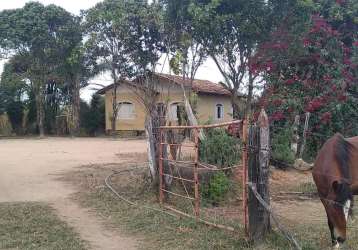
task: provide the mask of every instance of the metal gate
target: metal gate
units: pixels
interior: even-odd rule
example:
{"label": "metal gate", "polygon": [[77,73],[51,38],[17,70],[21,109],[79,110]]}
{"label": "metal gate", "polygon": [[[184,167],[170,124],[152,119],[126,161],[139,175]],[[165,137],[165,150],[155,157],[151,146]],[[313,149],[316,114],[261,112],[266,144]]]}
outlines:
{"label": "metal gate", "polygon": [[[191,126],[163,126],[159,128],[160,132],[159,159],[159,199],[162,206],[183,216],[194,218],[199,222],[212,226],[233,231],[243,230],[246,234],[248,230],[247,185],[246,187],[248,168],[247,170],[248,159],[246,142],[247,142],[247,120],[238,120],[231,122],[211,125]],[[210,134],[221,133],[230,143],[230,150],[233,146],[236,151],[226,152],[227,148],[224,144],[219,154],[232,156],[234,164],[212,164],[208,159],[202,160],[203,153],[206,149],[206,141],[210,139]],[[221,197],[215,193],[216,192],[220,193],[223,188],[226,193]],[[214,194],[210,194],[210,189],[214,189]],[[235,162],[236,158],[240,160]],[[211,158],[210,154],[207,158]],[[214,184],[211,183],[215,180]]]}

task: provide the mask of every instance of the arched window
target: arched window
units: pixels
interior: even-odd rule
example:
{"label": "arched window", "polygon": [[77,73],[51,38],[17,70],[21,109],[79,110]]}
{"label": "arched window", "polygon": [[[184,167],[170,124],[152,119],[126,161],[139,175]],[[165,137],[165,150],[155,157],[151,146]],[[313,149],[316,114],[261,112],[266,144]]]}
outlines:
{"label": "arched window", "polygon": [[216,107],[216,113],[215,118],[218,120],[220,120],[224,118],[224,106],[221,104],[217,104]]}
{"label": "arched window", "polygon": [[118,110],[117,118],[120,119],[134,119],[135,117],[135,115],[134,104],[129,102],[121,102],[117,104],[119,105]]}
{"label": "arched window", "polygon": [[179,117],[178,111],[179,113],[179,106],[182,104],[178,102],[175,103],[172,103],[170,106],[169,115],[169,119],[172,121],[178,121]]}

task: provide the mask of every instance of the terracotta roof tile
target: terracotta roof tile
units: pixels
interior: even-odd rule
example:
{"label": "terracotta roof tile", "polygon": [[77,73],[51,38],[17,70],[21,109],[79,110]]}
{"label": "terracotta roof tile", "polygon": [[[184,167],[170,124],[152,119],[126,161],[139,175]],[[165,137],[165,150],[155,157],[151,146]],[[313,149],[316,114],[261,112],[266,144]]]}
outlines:
{"label": "terracotta roof tile", "polygon": [[[203,93],[215,95],[232,95],[229,91],[219,84],[217,84],[207,80],[203,80],[195,79],[194,78],[192,86],[194,92]],[[155,74],[159,77],[167,79],[172,82],[179,85],[183,83],[185,87],[191,88],[190,84],[191,85],[189,80],[184,81],[182,76],[171,75],[165,74]],[[113,84],[102,89],[97,92],[99,94],[105,94],[105,92],[113,87]]]}
{"label": "terracotta roof tile", "polygon": [[[203,80],[195,79],[193,81],[192,87],[194,91],[201,93],[213,94],[220,95],[230,95],[229,91],[219,84],[217,84],[207,80]],[[184,80],[182,76],[171,75],[165,74],[156,74],[159,76],[170,80],[178,84],[182,84],[183,83],[185,87],[191,87],[190,85],[190,81],[188,80]]]}

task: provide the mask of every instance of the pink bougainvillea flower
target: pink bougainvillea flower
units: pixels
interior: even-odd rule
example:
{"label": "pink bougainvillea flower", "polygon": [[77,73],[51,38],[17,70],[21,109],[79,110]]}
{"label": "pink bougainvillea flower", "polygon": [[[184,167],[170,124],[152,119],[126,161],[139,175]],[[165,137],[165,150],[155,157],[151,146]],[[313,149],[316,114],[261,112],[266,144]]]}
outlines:
{"label": "pink bougainvillea flower", "polygon": [[291,84],[295,83],[296,80],[294,79],[289,79],[284,82],[288,85],[293,85]]}
{"label": "pink bougainvillea flower", "polygon": [[284,119],[285,117],[282,111],[276,111],[273,115],[272,113],[271,119],[274,121],[279,121]]}
{"label": "pink bougainvillea flower", "polygon": [[332,81],[332,77],[328,75],[325,75],[323,78],[325,82],[331,82]]}
{"label": "pink bougainvillea flower", "polygon": [[306,38],[303,40],[303,44],[306,48],[307,47],[311,45],[311,43],[310,39]]}
{"label": "pink bougainvillea flower", "polygon": [[322,114],[321,119],[322,123],[326,124],[330,122],[332,118],[332,114],[330,112],[326,112]]}
{"label": "pink bougainvillea flower", "polygon": [[284,102],[280,99],[276,99],[274,100],[273,101],[273,105],[275,106],[279,106]]}
{"label": "pink bougainvillea flower", "polygon": [[338,97],[338,100],[342,102],[346,102],[348,98],[346,95],[342,94]]}

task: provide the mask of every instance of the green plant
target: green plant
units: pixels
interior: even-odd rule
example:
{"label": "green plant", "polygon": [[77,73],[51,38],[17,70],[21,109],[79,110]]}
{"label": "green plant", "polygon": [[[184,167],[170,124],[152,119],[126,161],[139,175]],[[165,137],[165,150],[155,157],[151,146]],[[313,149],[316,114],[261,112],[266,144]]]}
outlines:
{"label": "green plant", "polygon": [[219,203],[224,200],[225,197],[229,190],[230,186],[230,182],[228,177],[223,172],[219,172],[212,176],[208,184],[203,186],[202,194],[204,198],[211,202],[214,205]]}
{"label": "green plant", "polygon": [[238,139],[228,135],[224,129],[213,129],[208,131],[205,139],[200,142],[199,153],[199,157],[201,162],[203,162],[218,166],[220,168],[229,167],[233,166],[239,162],[240,158],[240,154],[239,143]]}
{"label": "green plant", "polygon": [[284,163],[289,164],[293,164],[295,160],[295,156],[293,151],[292,151],[290,145],[291,147],[292,130],[288,128],[283,128],[278,132],[273,135],[272,142],[272,156],[273,160]]}
{"label": "green plant", "polygon": [[91,101],[90,105],[82,101],[81,100],[80,107],[80,125],[82,132],[87,132],[85,133],[92,136],[99,133],[103,133],[103,132],[105,128],[105,106],[104,99],[101,95],[94,94]]}

